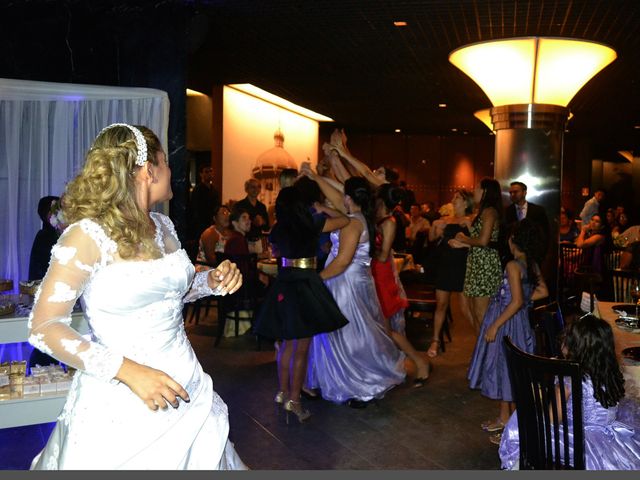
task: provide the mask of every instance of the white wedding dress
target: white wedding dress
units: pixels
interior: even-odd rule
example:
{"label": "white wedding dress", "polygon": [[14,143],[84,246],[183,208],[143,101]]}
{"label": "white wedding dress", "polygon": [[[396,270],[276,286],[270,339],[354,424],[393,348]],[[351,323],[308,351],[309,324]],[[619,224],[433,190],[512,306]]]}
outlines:
{"label": "white wedding dress", "polygon": [[[116,244],[96,222],[85,219],[68,227],[52,251],[51,265],[36,297],[30,320],[30,343],[42,351],[77,369],[66,403],[46,446],[32,462],[31,469],[80,469],[84,470],[147,469],[169,470],[188,469],[246,469],[228,438],[229,427],[227,406],[213,389],[211,377],[203,371],[185,334],[182,315],[183,303],[216,293],[207,286],[207,272],[194,273],[194,268],[178,240],[172,223],[165,215],[151,213],[156,229],[156,242],[162,254],[158,259],[142,261],[124,261],[118,257]],[[124,384],[114,379],[124,357],[165,372],[186,389],[190,398],[188,403],[181,400],[178,408],[152,411]],[[90,341],[69,327],[72,308],[80,294],[92,333]]]}

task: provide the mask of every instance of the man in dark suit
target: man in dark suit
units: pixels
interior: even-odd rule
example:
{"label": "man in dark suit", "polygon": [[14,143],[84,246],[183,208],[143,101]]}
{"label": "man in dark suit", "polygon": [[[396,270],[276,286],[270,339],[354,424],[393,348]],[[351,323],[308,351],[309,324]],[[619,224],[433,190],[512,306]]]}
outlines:
{"label": "man in dark suit", "polygon": [[505,222],[508,227],[524,218],[526,218],[538,226],[542,237],[541,248],[536,260],[541,267],[548,250],[549,236],[550,225],[545,210],[542,206],[526,201],[527,189],[527,185],[519,181],[515,181],[510,183],[509,193],[512,204],[505,209]]}

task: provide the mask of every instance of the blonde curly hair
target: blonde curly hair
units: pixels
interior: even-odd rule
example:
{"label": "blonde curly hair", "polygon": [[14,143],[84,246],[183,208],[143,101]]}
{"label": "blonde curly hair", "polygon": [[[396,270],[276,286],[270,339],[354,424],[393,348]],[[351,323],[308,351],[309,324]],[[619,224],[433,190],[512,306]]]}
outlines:
{"label": "blonde curly hair", "polygon": [[[63,214],[67,225],[88,217],[102,226],[110,237],[118,246],[118,254],[122,259],[143,258],[156,258],[160,256],[160,252],[154,240],[155,231],[147,213],[140,209],[136,201],[136,175],[141,167],[136,165],[137,149],[134,133],[126,126],[115,126],[100,132],[87,154],[85,163],[80,173],[68,183],[62,201]],[[158,137],[149,129],[143,126],[135,126],[143,135],[147,144],[147,161],[154,165],[158,165],[158,153],[163,151]]]}

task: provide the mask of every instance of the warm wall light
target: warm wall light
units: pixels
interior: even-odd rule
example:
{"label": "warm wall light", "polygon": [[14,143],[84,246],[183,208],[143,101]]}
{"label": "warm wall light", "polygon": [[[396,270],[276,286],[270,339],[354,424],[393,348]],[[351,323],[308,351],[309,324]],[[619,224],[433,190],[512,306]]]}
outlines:
{"label": "warm wall light", "polygon": [[442,103],[438,104],[438,107],[441,108],[446,108],[447,106],[447,104],[445,103]]}
{"label": "warm wall light", "polygon": [[287,100],[270,93],[251,84],[232,84],[227,86],[231,88],[242,92],[261,99],[278,106],[311,119],[318,121],[334,121],[331,118],[315,112],[295,104]]}
{"label": "warm wall light", "polygon": [[488,109],[477,110],[479,111],[474,112],[474,116],[485,124],[489,129],[489,130],[493,131],[493,125],[491,120],[490,109],[486,108]]}
{"label": "warm wall light", "polygon": [[408,25],[406,21],[395,21],[393,22],[394,26],[399,27],[407,26]]}
{"label": "warm wall light", "polygon": [[617,153],[624,157],[624,158],[630,162],[633,162],[633,157],[634,159],[633,152],[631,151],[618,151]]}
{"label": "warm wall light", "polygon": [[395,129],[395,133],[400,133],[401,131],[401,129]]}
{"label": "warm wall light", "polygon": [[602,69],[617,58],[616,52],[609,47],[595,42],[560,38],[523,37],[477,43],[454,50],[449,56],[449,61],[468,75],[481,87],[495,107],[505,105],[538,103],[557,105],[566,107],[578,90]]}
{"label": "warm wall light", "polygon": [[190,89],[186,89],[186,92],[187,96],[207,96],[207,95],[201,92],[194,90]]}

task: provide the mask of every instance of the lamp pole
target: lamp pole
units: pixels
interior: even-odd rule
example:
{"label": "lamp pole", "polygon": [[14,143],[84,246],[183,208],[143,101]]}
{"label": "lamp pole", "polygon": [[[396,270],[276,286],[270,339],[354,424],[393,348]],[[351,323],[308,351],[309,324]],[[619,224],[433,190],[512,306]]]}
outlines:
{"label": "lamp pole", "polygon": [[[549,221],[549,235],[546,253],[541,270],[549,291],[549,298],[556,298],[559,272],[558,264],[559,220],[561,193],[563,142],[564,132],[569,113],[569,108],[554,105],[532,104],[520,104],[493,107],[490,111],[496,137],[495,142],[494,176],[500,183],[504,191],[508,189],[510,182],[519,179],[528,185],[527,200],[544,207]],[[532,185],[529,179],[535,180],[536,184]]]}

